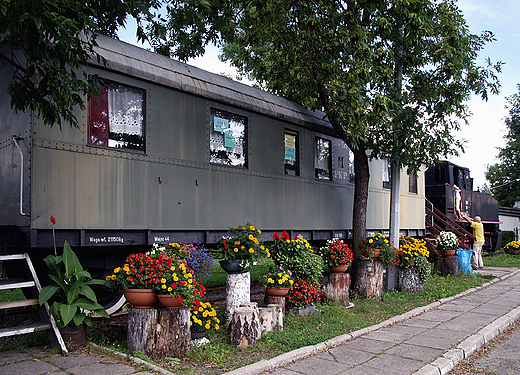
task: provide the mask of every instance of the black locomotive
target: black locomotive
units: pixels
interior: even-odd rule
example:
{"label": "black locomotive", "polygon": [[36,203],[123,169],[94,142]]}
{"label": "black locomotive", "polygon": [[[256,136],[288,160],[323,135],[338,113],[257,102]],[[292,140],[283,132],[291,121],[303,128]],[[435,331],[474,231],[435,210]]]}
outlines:
{"label": "black locomotive", "polygon": [[485,237],[484,250],[493,251],[500,247],[502,239],[502,234],[499,228],[499,208],[498,201],[489,195],[473,190],[473,180],[470,176],[470,172],[468,168],[458,166],[450,162],[445,161],[439,163],[425,171],[425,191],[426,199],[445,215],[453,219],[463,226],[467,226],[466,220],[457,220],[455,212],[455,186],[459,187],[461,191],[461,211],[471,217],[480,216],[484,225]]}

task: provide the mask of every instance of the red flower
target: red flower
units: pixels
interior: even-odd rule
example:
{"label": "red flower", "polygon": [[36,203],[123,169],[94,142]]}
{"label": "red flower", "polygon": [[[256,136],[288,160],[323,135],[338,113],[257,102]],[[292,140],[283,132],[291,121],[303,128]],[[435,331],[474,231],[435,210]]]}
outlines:
{"label": "red flower", "polygon": [[294,240],[297,240],[299,235],[297,232],[294,237]]}
{"label": "red flower", "polygon": [[178,303],[182,303],[184,299],[183,298],[179,296],[179,297],[176,298],[176,300]]}
{"label": "red flower", "polygon": [[287,232],[284,230],[282,233],[282,239],[285,241],[290,239],[290,238]]}
{"label": "red flower", "polygon": [[228,249],[228,246],[225,240],[224,239],[223,244],[224,248],[227,249]]}
{"label": "red flower", "polygon": [[56,220],[54,216],[50,215],[52,216],[49,218],[52,224],[55,225],[56,224]]}
{"label": "red flower", "polygon": [[182,281],[179,283],[183,286],[185,286],[187,284],[186,281]]}
{"label": "red flower", "polygon": [[280,235],[279,237],[278,233],[275,232],[273,235],[273,239],[276,240],[280,240]]}

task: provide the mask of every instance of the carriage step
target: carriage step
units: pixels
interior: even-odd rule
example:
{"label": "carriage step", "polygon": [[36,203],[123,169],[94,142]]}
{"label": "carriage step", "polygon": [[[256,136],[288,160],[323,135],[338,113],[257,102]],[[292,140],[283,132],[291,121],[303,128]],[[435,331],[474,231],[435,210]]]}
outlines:
{"label": "carriage step", "polygon": [[24,334],[32,333],[51,329],[51,324],[45,323],[41,323],[37,324],[34,324],[22,326],[7,328],[0,329],[0,337],[6,337]]}
{"label": "carriage step", "polygon": [[[51,330],[53,335],[60,347],[62,353],[67,355],[68,351],[54,319],[50,311],[48,303],[43,303],[44,308],[42,316],[43,320],[51,322],[49,323],[40,323],[0,329],[0,337],[14,336],[47,330]],[[36,272],[28,254],[24,253],[22,254],[0,255],[0,261],[2,261],[2,266],[5,271],[10,266],[8,261],[17,260],[25,260],[25,265],[29,270],[32,279],[23,282],[21,279],[2,279],[0,286],[0,290],[15,290],[21,288],[35,288],[38,294],[41,292],[42,288],[38,279]],[[26,300],[4,302],[0,303],[0,309],[6,309],[35,306],[39,306],[39,299],[30,299]],[[15,310],[11,310],[6,314],[14,317],[18,312]]]}
{"label": "carriage step", "polygon": [[0,290],[5,290],[21,288],[27,288],[36,286],[35,282],[33,281],[26,281],[22,282],[5,282],[0,284]]}
{"label": "carriage step", "polygon": [[22,307],[33,306],[39,306],[39,302],[38,299],[28,299],[26,300],[12,301],[4,302],[0,302],[0,309],[5,309]]}

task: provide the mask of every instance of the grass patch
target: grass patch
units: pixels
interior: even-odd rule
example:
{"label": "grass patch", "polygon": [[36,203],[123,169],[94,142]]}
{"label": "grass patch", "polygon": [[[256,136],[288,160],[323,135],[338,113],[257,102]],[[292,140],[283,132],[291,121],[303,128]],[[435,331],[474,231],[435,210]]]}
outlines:
{"label": "grass patch", "polygon": [[[424,292],[414,294],[403,292],[390,292],[384,291],[381,299],[351,299],[355,306],[351,310],[334,303],[324,303],[317,306],[317,312],[304,316],[298,316],[291,314],[287,314],[284,320],[284,332],[277,331],[263,335],[256,348],[236,349],[231,346],[229,333],[223,329],[209,334],[210,344],[194,349],[187,358],[182,359],[169,357],[155,363],[172,372],[180,375],[195,374],[220,374],[258,361],[262,359],[267,359],[298,348],[319,343],[334,337],[376,324],[417,307],[423,306],[442,298],[457,294],[470,288],[481,285],[490,277],[463,275],[448,277],[432,276],[426,283]],[[120,347],[113,345],[117,338],[112,338],[110,346],[116,350],[125,351]],[[107,337],[109,333],[103,333],[102,337]]]}
{"label": "grass patch", "polygon": [[508,253],[495,256],[491,256],[483,257],[484,265],[494,267],[520,267],[520,255],[512,255]]}

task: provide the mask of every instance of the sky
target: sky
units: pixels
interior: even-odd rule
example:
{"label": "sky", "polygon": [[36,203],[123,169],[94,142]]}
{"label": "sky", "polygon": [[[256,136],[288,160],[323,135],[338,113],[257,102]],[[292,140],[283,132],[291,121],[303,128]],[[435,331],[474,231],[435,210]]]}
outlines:
{"label": "sky", "polygon": [[[474,190],[486,183],[485,174],[488,165],[497,163],[498,147],[503,147],[506,130],[504,118],[508,116],[508,112],[505,108],[506,98],[518,92],[517,87],[520,81],[520,0],[459,0],[457,4],[467,22],[471,33],[478,34],[485,30],[489,30],[493,32],[497,41],[487,44],[478,57],[477,64],[485,66],[485,59],[489,57],[492,62],[503,61],[502,72],[499,76],[502,87],[499,95],[490,96],[487,102],[478,97],[474,97],[467,103],[472,114],[468,121],[468,125],[463,125],[457,137],[465,141],[465,152],[458,157],[454,157],[449,160],[462,167],[468,167],[474,180]],[[204,57],[191,60],[187,63],[208,71],[219,74],[223,73],[233,77],[237,76],[236,71],[232,67],[218,59],[219,49],[212,46],[207,48]],[[119,36],[121,40],[135,44],[135,27],[130,21],[126,31],[122,31]]]}

